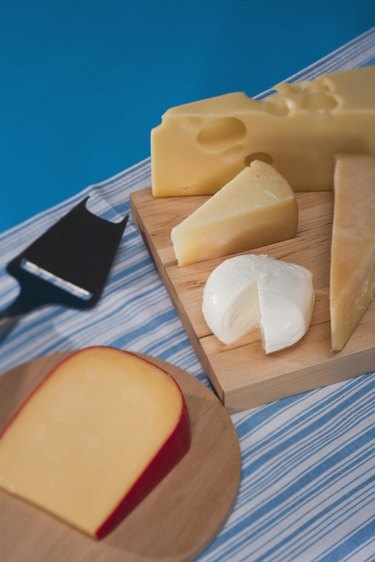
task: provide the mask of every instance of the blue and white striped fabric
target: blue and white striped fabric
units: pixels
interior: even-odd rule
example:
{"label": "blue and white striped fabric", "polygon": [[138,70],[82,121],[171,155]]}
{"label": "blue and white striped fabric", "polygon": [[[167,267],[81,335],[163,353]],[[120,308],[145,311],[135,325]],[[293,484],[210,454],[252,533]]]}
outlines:
{"label": "blue and white striped fabric", "polygon": [[[375,373],[369,373],[351,380],[233,415],[241,446],[243,470],[239,494],[230,518],[221,532],[198,560],[209,561],[360,561],[375,560],[375,452],[374,437]],[[134,224],[130,221],[103,298],[95,309],[85,312],[49,307],[24,316],[11,336],[0,345],[0,373],[24,361],[53,352],[96,344],[105,344],[153,355],[177,365],[208,384],[184,330]],[[150,186],[150,163],[149,158],[105,182],[89,187],[74,197],[6,232],[0,238],[0,308],[5,307],[16,295],[16,283],[3,272],[5,264],[87,194],[91,195],[90,209],[111,220],[130,212],[129,193]],[[333,53],[292,77],[293,81],[339,70],[375,64],[375,27]]]}

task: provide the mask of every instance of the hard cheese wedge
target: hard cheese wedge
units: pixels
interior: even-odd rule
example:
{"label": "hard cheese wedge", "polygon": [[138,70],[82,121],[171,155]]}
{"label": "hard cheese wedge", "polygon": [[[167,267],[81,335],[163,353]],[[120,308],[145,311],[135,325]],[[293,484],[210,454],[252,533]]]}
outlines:
{"label": "hard cheese wedge", "polygon": [[330,309],[332,349],[338,351],[342,349],[352,334],[367,309],[375,294],[375,156],[346,154],[337,157],[334,178],[334,212],[331,253],[330,288]]}
{"label": "hard cheese wedge", "polygon": [[275,86],[276,93],[263,100],[252,99],[240,92],[220,96],[171,108],[164,114],[161,125],[153,129],[151,134],[152,186],[153,195],[157,197],[214,193],[234,177],[252,160],[258,158],[274,164],[276,168],[287,180],[295,191],[332,189],[334,154],[344,152],[357,152],[375,154],[375,66],[338,73],[329,74],[310,81]]}
{"label": "hard cheese wedge", "polygon": [[0,441],[0,487],[44,509],[90,535],[100,538],[111,530],[185,454],[189,446],[189,425],[181,391],[172,377],[150,363],[132,354],[110,348],[97,347],[78,352],[57,366],[6,427]]}
{"label": "hard cheese wedge", "polygon": [[185,265],[204,260],[248,250],[290,238],[296,235],[298,219],[298,210],[294,193],[284,178],[269,164],[259,161],[254,161],[251,166],[246,168],[237,176],[176,227],[172,231],[171,236],[178,265]]}

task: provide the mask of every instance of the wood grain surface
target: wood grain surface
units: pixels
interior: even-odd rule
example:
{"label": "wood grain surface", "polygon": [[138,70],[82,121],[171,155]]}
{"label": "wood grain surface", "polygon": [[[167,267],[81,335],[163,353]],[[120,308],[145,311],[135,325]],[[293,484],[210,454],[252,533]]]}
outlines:
{"label": "wood grain surface", "polygon": [[[163,361],[147,357],[151,361],[171,374],[179,384],[184,394],[191,423],[192,442],[188,453],[174,468],[113,532],[101,541],[94,540],[50,515],[25,502],[0,491],[0,562],[173,562],[191,560],[208,545],[219,531],[229,514],[237,493],[240,476],[240,455],[238,439],[229,415],[211,391],[191,375]],[[72,352],[65,352],[35,360],[20,366],[0,376],[0,431],[22,402],[46,375],[52,367]]]}
{"label": "wood grain surface", "polygon": [[170,237],[171,229],[207,200],[208,196],[153,198],[150,189],[131,193],[132,215],[153,258],[161,278],[169,293],[204,369],[224,405],[231,411],[240,410],[256,406],[284,397],[334,383],[375,369],[375,301],[366,313],[357,329],[343,350],[339,353],[331,351],[330,342],[329,298],[329,276],[332,215],[332,192],[296,193],[299,211],[299,226],[296,238],[257,249],[253,253],[270,255],[276,258],[302,265],[312,271],[316,300],[311,326],[304,338],[292,347],[267,356],[263,351],[258,333],[254,332],[233,345],[223,345],[209,330],[201,311],[203,289],[210,272],[226,258],[220,258],[181,267],[177,266]]}

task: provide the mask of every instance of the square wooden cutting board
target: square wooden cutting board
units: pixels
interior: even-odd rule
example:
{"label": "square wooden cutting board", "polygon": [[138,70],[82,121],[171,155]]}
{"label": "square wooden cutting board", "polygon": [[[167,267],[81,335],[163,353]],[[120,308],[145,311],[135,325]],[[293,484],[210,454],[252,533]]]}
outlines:
{"label": "square wooden cutting board", "polygon": [[342,352],[332,352],[330,345],[329,296],[329,273],[333,199],[332,192],[296,193],[299,211],[299,226],[296,238],[253,250],[252,253],[267,254],[276,258],[302,265],[312,271],[316,299],[311,326],[303,339],[292,347],[266,356],[262,348],[258,333],[254,332],[232,345],[224,345],[213,335],[204,320],[201,309],[203,289],[210,272],[226,258],[219,258],[178,268],[170,237],[171,229],[207,200],[208,196],[153,198],[150,188],[131,193],[132,215],[156,265],[161,278],[179,314],[188,335],[206,373],[223,403],[231,412],[254,407],[281,398],[341,381],[375,369],[375,301],[370,307]]}

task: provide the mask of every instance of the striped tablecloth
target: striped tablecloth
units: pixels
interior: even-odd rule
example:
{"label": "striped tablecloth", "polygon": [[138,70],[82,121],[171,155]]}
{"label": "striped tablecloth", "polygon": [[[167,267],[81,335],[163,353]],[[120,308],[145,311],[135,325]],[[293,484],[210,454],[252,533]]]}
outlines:
{"label": "striped tablecloth", "polygon": [[[242,457],[242,475],[239,493],[232,512],[224,528],[198,559],[202,561],[343,561],[347,560],[360,561],[375,560],[375,393],[375,373],[368,373],[348,381],[282,400],[232,416],[240,441]],[[130,220],[102,300],[92,311],[78,312],[57,307],[48,307],[25,316],[12,333],[0,346],[0,373],[20,363],[49,353],[96,344],[109,345],[159,357],[188,371],[204,383],[208,383],[176,312],[162,284],[135,225]],[[17,291],[15,282],[3,272],[5,264],[87,194],[91,195],[89,209],[110,220],[130,212],[129,193],[150,186],[150,163],[148,159],[106,181],[89,187],[70,199],[9,230],[0,236],[0,308],[5,307],[14,297]],[[375,27],[289,79],[294,81],[330,72],[375,64]]]}

